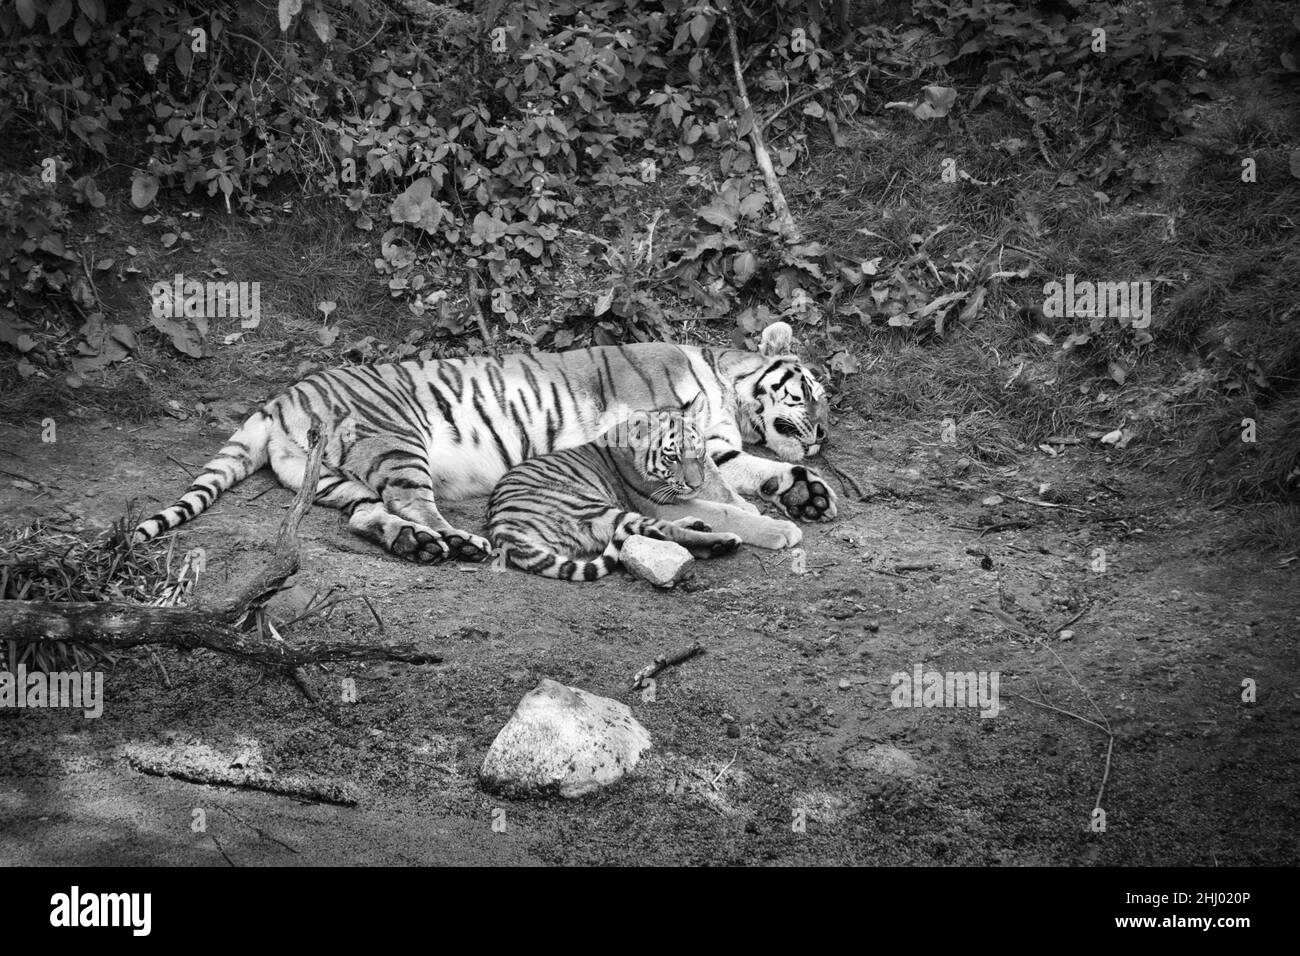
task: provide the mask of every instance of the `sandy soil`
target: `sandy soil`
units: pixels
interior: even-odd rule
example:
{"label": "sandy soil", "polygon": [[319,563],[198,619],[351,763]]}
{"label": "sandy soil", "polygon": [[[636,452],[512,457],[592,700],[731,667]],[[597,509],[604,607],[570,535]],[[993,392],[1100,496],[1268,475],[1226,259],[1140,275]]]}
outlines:
{"label": "sandy soil", "polygon": [[[1296,864],[1300,710],[1295,636],[1300,619],[1296,564],[1224,548],[1229,518],[1180,499],[1178,490],[1114,468],[1078,446],[1054,460],[1030,450],[1013,474],[980,467],[958,473],[951,448],[902,441],[897,432],[846,412],[834,424],[834,459],[869,487],[868,501],[844,500],[838,521],[806,529],[807,574],[793,573],[789,556],[751,550],[699,566],[694,582],[665,593],[623,575],[580,586],[481,567],[409,566],[349,535],[336,512],[316,507],[303,524],[303,570],[276,603],[283,621],[316,590],[338,583],[372,598],[388,632],[444,654],[441,666],[348,666],[310,672],[323,703],[314,707],[285,675],[208,653],[158,652],[170,681],[144,653],[121,654],[106,675],[107,709],[98,721],[63,711],[0,711],[0,863],[236,864],[453,863]],[[168,456],[200,465],[230,432],[230,423],[189,419],[130,430],[93,419],[61,423],[58,444],[40,444],[36,429],[0,428],[0,446],[16,453],[9,469],[45,486],[37,495],[0,478],[0,524],[16,528],[41,515],[99,525],[122,513],[131,498],[169,503],[188,478]],[[613,789],[575,802],[507,800],[481,790],[475,776],[486,749],[521,697],[544,676],[627,701],[655,741],[635,775]],[[272,772],[342,780],[363,794],[352,808],[142,775],[122,754],[129,744],[202,744],[230,754],[254,752]],[[292,497],[262,471],[180,532],[178,547],[208,549],[202,598],[216,597],[276,529]],[[897,709],[891,704],[891,675],[921,664],[926,670],[999,672],[1003,713],[989,720],[970,709]],[[292,628],[289,638],[383,640],[360,602]],[[1019,694],[1095,719],[1096,713],[1065,667],[1098,706],[1115,734],[1102,834],[1088,828],[1105,764],[1107,736],[1082,721],[1027,704]],[[653,703],[625,690],[630,675],[653,658],[700,639],[708,652],[661,676]],[[481,526],[481,500],[448,507],[450,520]],[[1038,637],[1018,635],[976,605],[996,605]],[[1046,481],[1057,509],[1024,503]],[[359,700],[343,704],[338,688],[353,676]],[[1257,702],[1241,701],[1243,678],[1257,681]],[[1082,611],[1067,640],[1052,632]],[[1091,569],[1098,547],[1106,551],[1106,571]],[[204,810],[206,830],[194,831],[195,809]]]}

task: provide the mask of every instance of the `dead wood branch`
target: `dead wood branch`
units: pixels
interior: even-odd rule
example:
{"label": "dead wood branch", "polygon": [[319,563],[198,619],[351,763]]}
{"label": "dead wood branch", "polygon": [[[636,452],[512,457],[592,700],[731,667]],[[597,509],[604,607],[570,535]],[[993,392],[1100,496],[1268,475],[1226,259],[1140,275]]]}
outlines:
{"label": "dead wood branch", "polygon": [[300,642],[292,645],[239,631],[239,625],[251,611],[280,589],[283,582],[299,570],[299,524],[314,500],[325,443],[319,439],[313,445],[303,483],[279,531],[274,551],[265,565],[239,588],[232,598],[210,608],[157,607],[106,602],[0,601],[0,633],[7,639],[29,642],[65,642],[73,644],[93,644],[115,649],[162,644],[189,650],[206,649],[271,665],[291,668],[313,663],[336,661],[397,661],[416,664],[439,662],[442,658],[412,645],[365,645],[319,642]]}
{"label": "dead wood branch", "polygon": [[232,787],[262,791],[303,800],[354,807],[359,801],[359,795],[354,786],[346,781],[290,775],[277,776],[256,767],[226,765],[226,761],[214,759],[206,747],[171,747],[139,744],[129,744],[124,753],[132,768],[147,775],[173,778],[203,785]]}
{"label": "dead wood branch", "polygon": [[629,690],[635,690],[641,687],[645,681],[655,676],[665,669],[682,663],[704,652],[702,645],[697,642],[689,647],[672,655],[661,655],[652,663],[638,671],[633,677]]}
{"label": "dead wood branch", "polygon": [[761,124],[754,113],[749,97],[742,67],[734,19],[729,2],[722,2],[721,7],[726,23],[734,73],[737,85],[737,94],[743,110],[743,117],[749,121],[749,135],[757,163],[763,175],[765,184],[774,210],[778,226],[786,241],[792,243],[801,241],[800,233],[794,221],[762,136]]}

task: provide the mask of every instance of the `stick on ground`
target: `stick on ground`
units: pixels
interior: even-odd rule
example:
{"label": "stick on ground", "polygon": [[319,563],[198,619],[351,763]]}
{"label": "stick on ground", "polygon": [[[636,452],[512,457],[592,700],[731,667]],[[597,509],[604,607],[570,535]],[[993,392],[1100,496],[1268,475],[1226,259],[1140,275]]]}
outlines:
{"label": "stick on ground", "polygon": [[277,535],[275,549],[262,569],[238,587],[234,598],[210,608],[162,607],[104,602],[0,601],[0,633],[7,639],[36,643],[59,641],[74,644],[93,644],[115,649],[164,644],[185,649],[207,649],[275,666],[292,667],[331,661],[397,661],[415,664],[440,663],[441,657],[411,644],[384,645],[319,642],[284,643],[239,630],[239,625],[251,611],[280,589],[282,582],[299,570],[299,524],[314,500],[325,445],[323,440],[314,441],[303,483]]}
{"label": "stick on ground", "polygon": [[633,677],[629,690],[636,690],[643,686],[643,682],[655,676],[665,669],[682,663],[702,653],[704,649],[701,644],[697,642],[689,647],[672,655],[661,655],[652,663],[638,671]]}

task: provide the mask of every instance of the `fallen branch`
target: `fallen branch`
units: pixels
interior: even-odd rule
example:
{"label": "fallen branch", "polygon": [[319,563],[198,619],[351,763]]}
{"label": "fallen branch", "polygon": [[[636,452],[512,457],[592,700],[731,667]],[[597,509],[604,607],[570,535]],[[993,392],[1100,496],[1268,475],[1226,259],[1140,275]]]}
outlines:
{"label": "fallen branch", "polygon": [[672,655],[661,655],[652,663],[643,668],[634,674],[629,690],[635,690],[641,688],[646,680],[652,678],[667,668],[680,664],[702,653],[704,649],[701,644],[697,642],[684,650]]}
{"label": "fallen branch", "polygon": [[438,663],[443,658],[413,645],[362,645],[316,641],[291,644],[261,638],[235,629],[235,621],[245,613],[246,605],[229,605],[210,611],[85,602],[67,603],[60,602],[0,601],[0,632],[8,639],[32,642],[64,642],[76,644],[95,644],[110,650],[152,645],[167,645],[189,650],[206,649],[275,666],[295,667],[307,664],[340,661],[362,662],[393,661],[415,664]]}
{"label": "fallen branch", "polygon": [[189,650],[206,649],[270,665],[292,668],[307,664],[337,661],[397,661],[414,664],[437,663],[442,658],[412,645],[364,645],[309,641],[292,645],[238,630],[248,613],[280,589],[282,582],[299,570],[299,524],[313,502],[325,445],[320,439],[313,444],[302,486],[278,533],[275,548],[266,565],[240,587],[232,599],[210,608],[142,606],[110,602],[0,601],[0,633],[7,639],[34,643],[53,642],[92,644],[114,649],[156,645],[167,645]]}
{"label": "fallen branch", "polygon": [[791,214],[761,133],[761,125],[754,113],[748,94],[740,57],[735,25],[729,0],[723,0],[720,7],[725,19],[738,95],[743,111],[743,115],[748,117],[750,125],[749,134],[756,161],[762,173],[780,232],[788,242],[800,242],[800,234]]}
{"label": "fallen branch", "polygon": [[299,799],[345,806],[356,806],[360,796],[351,783],[324,778],[313,778],[290,775],[278,777],[264,770],[251,767],[226,765],[226,760],[213,759],[215,752],[203,746],[175,748],[155,745],[131,744],[126,747],[125,755],[132,768],[147,775],[172,778],[198,784],[256,790]]}

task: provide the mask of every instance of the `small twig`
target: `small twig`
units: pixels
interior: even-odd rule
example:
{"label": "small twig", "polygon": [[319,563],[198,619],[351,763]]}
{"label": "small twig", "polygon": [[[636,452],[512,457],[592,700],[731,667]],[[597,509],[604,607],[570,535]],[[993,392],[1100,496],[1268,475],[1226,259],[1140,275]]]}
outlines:
{"label": "small twig", "polygon": [[901,578],[906,576],[895,571],[883,568],[875,567],[868,565],[867,569],[872,572],[888,576],[898,577]]}
{"label": "small twig", "polygon": [[717,783],[736,761],[738,754],[738,747],[733,754],[731,759],[710,782],[714,789],[717,789]]}
{"label": "small twig", "polygon": [[366,595],[361,595],[361,599],[370,611],[376,623],[379,634],[383,635],[385,632],[385,626],[383,621],[376,609],[370,600]]}
{"label": "small twig", "polygon": [[710,786],[716,791],[719,790],[717,786],[709,777],[699,770],[691,767],[691,773]]}
{"label": "small twig", "polygon": [[102,313],[104,311],[103,304],[91,271],[87,258],[84,253],[79,253],[78,257],[88,282],[96,304],[96,310]]}
{"label": "small twig", "polygon": [[44,483],[33,479],[21,474],[5,469],[0,469],[0,473],[16,479],[22,480],[41,488],[44,488]]}
{"label": "small twig", "polygon": [[995,617],[1006,627],[1014,633],[1027,638],[1033,637],[1015,618],[1000,609],[977,604],[970,607],[974,611],[985,613]]}
{"label": "small twig", "polygon": [[1063,509],[1085,514],[1089,513],[1087,509],[1080,508],[1072,506],[1011,495],[1010,497],[1014,500],[1039,507],[1054,509]]}
{"label": "small twig", "polygon": [[1078,720],[1103,732],[1109,734],[1109,732],[1104,726],[1093,720],[1076,713],[1040,700],[1033,699],[1011,691],[1010,695],[1033,705],[1047,709]]}
{"label": "small twig", "polygon": [[[1033,641],[1046,648],[1097,714],[1099,721],[1091,719],[1040,700],[1035,700],[1013,692],[1012,696],[1017,697],[1033,705],[1045,708],[1075,719],[1104,733],[1109,738],[1103,775],[1094,809],[1100,809],[1112,762],[1114,734],[1108,719],[1094,699],[1084,688],[1053,647],[1040,636],[1032,636]],[[974,605],[971,609],[994,615],[1009,628],[1027,637],[1031,636],[1012,616],[998,609]],[[1065,628],[1082,617],[1089,608],[1086,608],[1057,630]],[[1043,693],[1040,685],[1039,692]]]}
{"label": "small twig", "polygon": [[760,124],[760,128],[765,132],[769,125],[785,112],[797,105],[833,88],[836,84],[851,79],[864,69],[869,68],[871,64],[865,64],[854,68],[841,77],[837,77],[819,84],[810,90],[792,99],[777,109]]}
{"label": "small twig", "polygon": [[1078,621],[1090,610],[1090,605],[1087,605],[1073,617],[1053,630],[1053,633],[1059,633]]}
{"label": "small twig", "polygon": [[221,811],[255,832],[258,836],[276,843],[295,854],[300,854],[301,851],[270,834],[255,825],[249,823],[237,814],[225,807],[220,807]]}
{"label": "small twig", "polygon": [[980,531],[980,537],[990,533],[996,533],[1005,530],[1033,527],[1033,522],[1018,520],[1012,520],[988,526]]}
{"label": "small twig", "polygon": [[823,451],[820,458],[827,468],[839,481],[843,490],[847,493],[851,494],[858,500],[865,500],[866,496],[862,489],[856,480],[837,466]]}
{"label": "small twig", "polygon": [[319,615],[349,601],[359,600],[359,596],[340,595],[336,597],[330,597],[340,586],[336,585],[330,589],[325,598],[319,602],[310,604],[302,613],[291,619],[278,625],[279,630],[284,631],[293,625],[302,621]]}
{"label": "small twig", "polygon": [[651,663],[634,674],[629,690],[635,690],[643,686],[644,681],[653,677],[669,667],[678,665],[702,653],[705,648],[697,642],[689,647],[672,655],[660,655]]}
{"label": "small twig", "polygon": [[197,471],[198,466],[180,460],[167,453],[166,457],[171,461],[186,470],[190,477],[193,477],[195,471]]}
{"label": "small twig", "polygon": [[168,672],[162,662],[151,647],[148,651],[148,655],[151,661],[159,670],[163,678],[165,686],[169,688],[172,686]]}
{"label": "small twig", "polygon": [[237,865],[227,854],[215,834],[209,834],[217,848],[229,866],[237,868]]}

